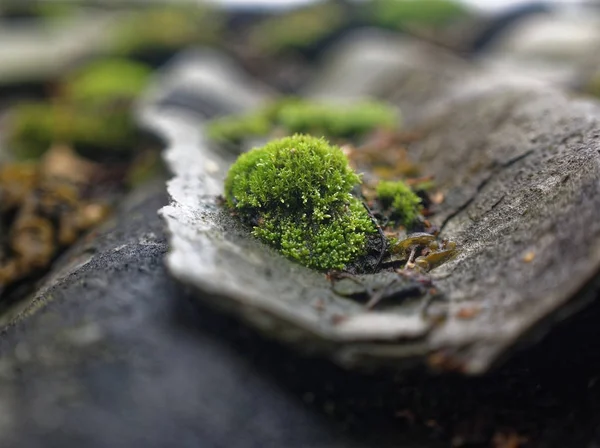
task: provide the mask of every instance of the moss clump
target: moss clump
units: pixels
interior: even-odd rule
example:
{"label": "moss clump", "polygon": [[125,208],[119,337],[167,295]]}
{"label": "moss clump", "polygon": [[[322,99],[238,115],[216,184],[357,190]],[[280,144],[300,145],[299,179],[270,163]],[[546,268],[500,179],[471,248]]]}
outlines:
{"label": "moss clump", "polygon": [[240,156],[229,172],[225,182],[225,194],[228,205],[238,210],[244,219],[254,224],[253,234],[285,255],[309,267],[321,270],[340,269],[366,251],[366,235],[374,232],[375,228],[360,201],[351,194],[352,188],[360,182],[360,177],[351,169],[345,156],[338,147],[329,145],[326,140],[304,135],[295,135],[273,141],[261,148],[256,148]]}
{"label": "moss clump", "polygon": [[370,6],[371,10],[371,17],[374,24],[381,27],[400,30],[412,27],[438,28],[448,24],[455,20],[465,16],[468,13],[464,6],[455,1],[449,0],[428,0],[424,1],[406,0],[374,0]]}
{"label": "moss clump", "polygon": [[401,181],[382,181],[377,185],[376,192],[379,200],[384,207],[390,211],[390,217],[405,226],[410,226],[418,218],[421,208],[421,200],[411,189],[408,185]]}
{"label": "moss clump", "polygon": [[388,105],[374,101],[364,101],[351,104],[327,104],[301,100],[294,98],[288,98],[269,105],[250,114],[238,116],[220,118],[210,123],[207,129],[208,135],[217,140],[226,141],[239,141],[248,136],[267,135],[269,131],[276,128],[282,130],[287,134],[303,133],[332,138],[345,138],[362,135],[377,128],[395,129],[400,119],[397,111]]}
{"label": "moss clump", "polygon": [[95,62],[74,73],[62,87],[58,96],[47,102],[22,103],[11,110],[8,120],[8,142],[15,155],[20,158],[35,158],[44,153],[53,143],[58,142],[70,144],[81,153],[92,156],[100,152],[124,155],[134,150],[139,136],[130,110],[135,99],[141,92],[149,79],[150,71],[146,66],[129,61],[108,59],[104,61]]}

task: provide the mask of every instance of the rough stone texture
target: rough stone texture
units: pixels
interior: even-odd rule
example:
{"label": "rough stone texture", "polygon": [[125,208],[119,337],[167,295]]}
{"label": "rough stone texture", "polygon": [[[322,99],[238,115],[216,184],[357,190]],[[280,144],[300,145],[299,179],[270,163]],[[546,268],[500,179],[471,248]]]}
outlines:
{"label": "rough stone texture", "polygon": [[[546,318],[592,282],[600,266],[599,238],[600,230],[595,215],[600,205],[600,108],[594,104],[570,100],[560,93],[532,86],[509,85],[454,102],[435,117],[428,136],[410,148],[411,153],[436,179],[447,199],[434,219],[448,236],[462,245],[461,255],[437,271],[441,288],[449,293],[454,306],[460,307],[461,302],[480,305],[484,310],[476,319],[464,322],[451,319],[432,337],[432,345],[443,348],[454,347],[473,371],[481,370],[509,344],[514,343],[536,320]],[[531,251],[535,257],[531,262],[524,262],[524,255]],[[571,306],[582,305],[574,301]]]}
{"label": "rough stone texture", "polygon": [[[511,347],[533,341],[556,319],[561,319],[587,303],[589,295],[579,293],[590,285],[600,266],[600,229],[594,216],[600,205],[599,125],[600,110],[595,104],[572,100],[539,82],[475,71],[457,79],[460,69],[450,66],[456,82],[448,82],[444,62],[432,59],[428,65],[418,59],[414,66],[383,68],[380,75],[397,102],[402,104],[406,118],[425,134],[419,141],[409,146],[409,152],[435,180],[446,199],[432,219],[442,228],[443,235],[460,243],[460,256],[431,273],[448,300],[443,307],[444,321],[438,325],[409,302],[387,311],[370,312],[357,303],[335,296],[322,276],[295,265],[254,241],[218,205],[215,197],[222,193],[222,181],[233,156],[207,142],[195,122],[158,111],[157,127],[161,128],[168,142],[167,159],[176,177],[168,185],[174,204],[162,211],[172,234],[169,266],[176,277],[206,293],[202,297],[228,309],[274,337],[314,350],[326,350],[338,363],[369,365],[376,360],[401,368],[414,365],[415,357],[441,368],[481,374],[504,357]],[[343,98],[345,91],[354,96],[353,79],[360,78],[365,66],[347,63],[332,82],[312,88],[314,96]],[[189,70],[212,71],[211,65],[201,62]],[[406,78],[423,80],[423,89],[416,89]],[[391,48],[388,40],[382,40],[381,55]],[[463,309],[477,309],[475,314],[465,319]],[[360,54],[365,42],[359,41],[359,48],[349,54]],[[533,261],[523,261],[527,253],[533,253]],[[207,87],[198,84],[198,93]],[[341,313],[347,320],[335,319]]]}

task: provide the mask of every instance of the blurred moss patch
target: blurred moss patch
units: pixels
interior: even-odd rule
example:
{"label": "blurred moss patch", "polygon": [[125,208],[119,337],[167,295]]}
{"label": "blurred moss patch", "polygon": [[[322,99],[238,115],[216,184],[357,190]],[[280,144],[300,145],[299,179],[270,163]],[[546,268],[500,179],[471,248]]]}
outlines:
{"label": "blurred moss patch", "polygon": [[148,82],[151,72],[149,68],[143,64],[120,58],[110,58],[92,62],[74,72],[67,80],[64,86],[63,93],[67,100],[78,105],[93,107],[109,103],[120,101],[130,102],[142,93]]}
{"label": "blurred moss patch", "polygon": [[444,26],[455,20],[463,17],[467,15],[467,11],[465,7],[456,1],[446,0],[373,0],[368,7],[370,11],[369,15],[374,25],[380,26],[386,28],[399,30],[411,28],[436,28]]}
{"label": "blurred moss patch", "polygon": [[223,18],[213,9],[204,5],[189,5],[187,6],[169,6],[140,8],[123,18],[114,35],[111,49],[115,54],[129,57],[142,56],[149,53],[173,53],[183,47],[195,44],[217,44],[223,28]]}
{"label": "blurred moss patch", "polygon": [[300,9],[263,20],[250,30],[248,41],[250,47],[262,54],[273,55],[288,51],[301,51],[313,45],[332,34],[346,22],[345,12],[341,5],[332,1]]}
{"label": "blurred moss patch", "polygon": [[362,135],[376,129],[385,129],[394,130],[399,126],[400,120],[399,111],[384,103],[376,101],[362,101],[346,104],[324,103],[293,98],[285,98],[249,114],[219,118],[209,123],[207,130],[209,137],[221,141],[238,142],[247,137],[268,135],[271,131],[276,130],[289,135],[297,133],[302,133],[331,138],[348,138]]}
{"label": "blurred moss patch", "polygon": [[55,142],[72,145],[78,152],[87,156],[96,156],[102,153],[122,156],[135,150],[138,136],[131,110],[134,101],[146,86],[151,72],[149,68],[139,63],[116,59],[109,59],[94,62],[73,73],[59,88],[56,97],[46,101],[23,103],[14,107],[9,114],[7,127],[8,145],[17,158],[23,159],[39,157]]}
{"label": "blurred moss patch", "polygon": [[405,226],[410,226],[419,216],[421,209],[421,200],[406,183],[399,181],[380,181],[375,189],[379,200],[382,204],[390,213],[390,218]]}

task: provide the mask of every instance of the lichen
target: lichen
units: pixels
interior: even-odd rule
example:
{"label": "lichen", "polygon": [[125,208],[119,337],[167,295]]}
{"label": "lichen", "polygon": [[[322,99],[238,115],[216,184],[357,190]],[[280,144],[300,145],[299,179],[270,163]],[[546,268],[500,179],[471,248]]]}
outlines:
{"label": "lichen", "polygon": [[338,147],[329,145],[325,139],[304,135],[295,135],[273,141],[261,148],[256,148],[240,156],[229,172],[225,182],[225,193],[227,204],[238,211],[242,218],[253,225],[253,234],[285,255],[309,267],[321,270],[340,269],[366,251],[366,236],[374,232],[375,228],[361,202],[350,193],[353,187],[360,182],[360,176],[351,169],[345,156]]}
{"label": "lichen", "polygon": [[220,118],[213,121],[209,124],[207,129],[208,135],[217,140],[224,141],[239,141],[246,137],[258,135],[267,135],[271,129],[277,129],[289,135],[297,133],[302,133],[325,137],[330,139],[354,137],[362,135],[377,128],[394,129],[398,126],[400,120],[398,112],[392,107],[378,101],[364,101],[347,104],[328,104],[291,98],[281,100],[251,113],[243,115]]}
{"label": "lichen", "polygon": [[410,226],[418,218],[421,208],[421,199],[411,189],[408,185],[401,181],[382,181],[377,184],[376,190],[377,196],[383,207],[389,211],[391,219],[395,220],[399,225]]}

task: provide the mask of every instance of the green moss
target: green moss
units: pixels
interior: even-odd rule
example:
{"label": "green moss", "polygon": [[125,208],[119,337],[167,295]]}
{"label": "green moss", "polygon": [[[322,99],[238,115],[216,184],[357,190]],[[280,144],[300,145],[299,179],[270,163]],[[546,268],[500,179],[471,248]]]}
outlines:
{"label": "green moss", "polygon": [[323,270],[343,267],[365,251],[366,235],[375,231],[374,227],[360,201],[351,195],[352,188],[360,182],[360,177],[351,169],[345,156],[338,147],[331,146],[323,139],[302,135],[296,135],[280,139],[241,155],[231,168],[225,182],[225,194],[228,205],[238,210],[245,219],[255,223],[253,234],[277,249],[287,256],[309,267]]}
{"label": "green moss", "polygon": [[101,110],[97,109],[85,109],[81,110],[66,104],[40,103],[21,104],[13,109],[9,116],[8,129],[8,137],[9,147],[18,158],[23,159],[36,158],[43,154],[55,142],[71,144],[80,152],[86,154],[99,151],[115,153],[126,153],[133,150],[137,142],[137,134],[136,129],[128,112],[115,111],[109,108]]}
{"label": "green moss", "polygon": [[466,15],[466,9],[459,2],[447,0],[374,0],[370,6],[372,19],[375,24],[382,27],[394,29],[403,29],[409,27],[426,27],[435,28],[443,26],[453,21]]}
{"label": "green moss", "polygon": [[332,137],[349,137],[363,134],[376,128],[395,128],[399,120],[397,112],[389,106],[375,101],[359,102],[352,104],[327,104],[305,101],[291,104],[281,109],[278,115],[278,122],[291,133],[301,132]]}
{"label": "green moss", "polygon": [[265,19],[250,30],[248,40],[250,47],[264,54],[274,54],[292,50],[301,50],[306,48],[331,34],[344,23],[344,10],[340,5],[333,2],[327,3],[305,8],[275,17]]}
{"label": "green moss", "polygon": [[53,123],[51,109],[50,105],[43,103],[22,103],[12,108],[8,116],[7,129],[7,147],[20,159],[24,159],[37,158],[47,150],[52,142],[52,135]]}
{"label": "green moss", "polygon": [[127,61],[110,59],[95,62],[74,73],[63,87],[59,96],[48,102],[23,103],[13,108],[9,114],[7,130],[9,146],[18,158],[34,158],[40,156],[55,142],[71,144],[81,153],[92,155],[98,151],[116,154],[126,154],[136,149],[138,135],[131,111],[132,103],[141,92],[149,79],[150,71],[143,65]]}
{"label": "green moss", "polygon": [[390,106],[374,101],[365,101],[348,104],[327,104],[290,98],[271,104],[250,114],[222,118],[215,120],[208,125],[207,132],[214,139],[225,141],[240,141],[245,137],[257,135],[266,135],[272,128],[280,128],[288,134],[303,133],[332,138],[345,138],[362,135],[377,128],[395,129],[400,121],[398,112]]}
{"label": "green moss", "polygon": [[401,224],[405,226],[410,226],[417,218],[421,209],[421,200],[411,189],[408,185],[401,181],[382,181],[377,185],[376,192],[379,200],[385,208],[389,209],[391,213],[391,218],[395,219]]}
{"label": "green moss", "polygon": [[174,52],[183,47],[195,44],[213,44],[217,42],[222,29],[222,19],[215,11],[205,6],[196,5],[187,7],[179,6],[169,6],[142,8],[123,19],[114,33],[112,52],[124,56],[130,56],[152,51],[163,52]]}

